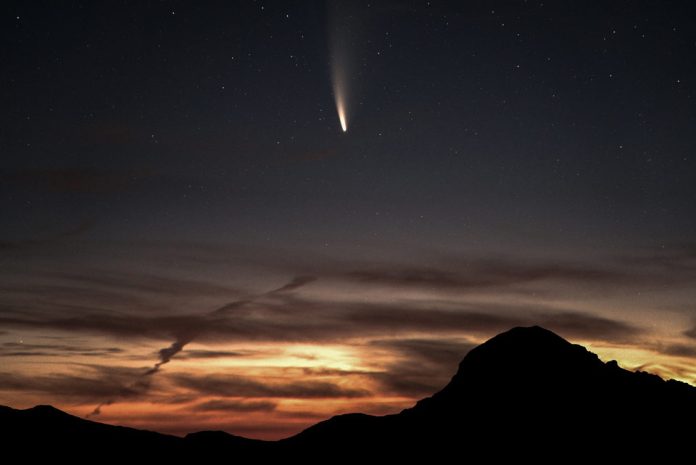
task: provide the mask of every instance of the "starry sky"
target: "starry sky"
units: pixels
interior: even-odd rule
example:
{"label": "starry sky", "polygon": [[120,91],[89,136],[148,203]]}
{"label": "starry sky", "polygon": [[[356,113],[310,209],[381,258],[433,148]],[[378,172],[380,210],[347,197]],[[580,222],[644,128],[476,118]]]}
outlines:
{"label": "starry sky", "polygon": [[[44,403],[101,421],[178,434],[213,428],[257,438],[283,438],[334,414],[355,411],[377,414],[394,413],[444,386],[469,348],[512,326],[540,324],[589,347],[606,360],[696,384],[696,7],[689,2],[617,1],[244,1],[221,2],[151,1],[4,1],[0,7],[0,370],[0,404],[21,408]],[[347,132],[342,130],[338,110],[346,116]]]}

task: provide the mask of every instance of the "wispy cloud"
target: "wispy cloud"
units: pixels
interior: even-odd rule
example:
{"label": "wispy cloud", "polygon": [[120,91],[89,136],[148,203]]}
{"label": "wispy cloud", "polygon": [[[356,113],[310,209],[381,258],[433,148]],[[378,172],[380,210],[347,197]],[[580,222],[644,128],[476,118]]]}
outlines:
{"label": "wispy cloud", "polygon": [[[124,271],[103,270],[89,270],[85,272],[37,272],[33,277],[38,281],[44,281],[67,287],[73,290],[87,289],[106,290],[131,294],[155,294],[166,295],[170,297],[193,297],[203,295],[207,296],[226,297],[238,295],[239,291],[229,286],[225,286],[208,281],[188,278],[151,274],[140,272],[122,272]],[[26,290],[32,290],[31,286],[27,285]]]}
{"label": "wispy cloud", "polygon": [[[615,258],[579,262],[545,259],[485,259],[439,258],[415,260],[408,264],[343,260],[317,260],[213,247],[191,248],[155,244],[141,249],[151,267],[110,267],[107,259],[87,267],[18,266],[0,272],[3,301],[0,305],[0,325],[6,333],[0,343],[0,357],[47,357],[57,361],[79,355],[112,367],[102,369],[68,366],[63,373],[32,376],[24,369],[0,375],[0,390],[11,393],[29,393],[74,404],[96,403],[95,414],[114,402],[149,402],[201,416],[225,412],[293,417],[282,399],[292,399],[297,411],[308,411],[329,398],[337,410],[396,398],[399,408],[444,386],[473,343],[514,326],[543,325],[570,339],[652,348],[652,328],[642,327],[633,312],[604,312],[605,296],[635,295],[635,289],[683,289],[694,275],[693,259],[688,251],[671,255],[653,251],[633,260]],[[304,359],[283,352],[294,344],[349,346],[361,363],[333,365],[316,354]],[[696,339],[696,328],[690,328],[668,345],[653,348],[665,356],[693,358],[694,352],[687,338]],[[39,343],[17,343],[16,334],[40,336]],[[133,362],[146,365],[120,372],[117,365]],[[246,266],[255,269],[255,274],[239,278]],[[162,268],[172,256],[179,268]],[[44,343],[46,335],[61,336],[60,340]],[[272,367],[259,368],[265,358]],[[121,410],[109,409],[110,418]],[[151,365],[144,364],[145,357],[152,357]],[[120,341],[105,343],[103,337]]]}
{"label": "wispy cloud", "polygon": [[[159,360],[149,369],[133,382],[133,385],[140,385],[144,383],[142,377],[150,377],[159,372],[161,367],[168,363],[190,343],[199,336],[196,325],[188,327],[181,327],[172,333],[175,339],[168,347],[163,348],[158,351],[158,356]],[[284,294],[295,290],[305,285],[314,280],[314,277],[305,277],[302,276],[294,278],[288,283],[280,287],[259,296],[257,298],[269,295]],[[222,309],[229,310],[231,304],[227,304],[221,308],[205,314],[197,318],[202,321],[210,320],[219,315]],[[96,406],[90,415],[99,415],[103,406],[107,405],[111,405],[118,399],[114,397],[102,402]],[[254,300],[248,300],[250,303]]]}
{"label": "wispy cloud", "polygon": [[234,412],[267,412],[275,410],[278,404],[268,401],[254,401],[222,399],[216,399],[198,404],[192,407],[193,410],[198,411]]}
{"label": "wispy cloud", "polygon": [[236,357],[243,357],[252,356],[258,353],[257,351],[238,351],[216,350],[194,349],[189,349],[183,354],[179,355],[179,358],[186,359],[212,359]]}
{"label": "wispy cloud", "polygon": [[141,317],[125,314],[100,313],[62,318],[33,318],[16,312],[0,318],[0,324],[9,327],[32,329],[48,329],[79,333],[105,334],[129,339],[146,338],[159,340],[174,336],[180,342],[193,340],[218,342],[261,341],[329,341],[342,337],[375,336],[386,333],[411,332],[449,333],[454,332],[488,334],[515,326],[538,324],[555,329],[567,336],[589,339],[626,339],[639,334],[641,330],[631,324],[563,308],[543,307],[541,312],[537,306],[504,304],[462,304],[455,308],[415,303],[393,304],[317,301],[293,297],[275,299],[247,304],[245,313],[226,316],[216,316],[212,314],[189,314],[177,316],[159,316]]}
{"label": "wispy cloud", "polygon": [[434,338],[430,339],[410,339],[383,339],[371,341],[370,345],[376,349],[385,350],[393,354],[392,361],[385,366],[383,371],[371,374],[371,377],[378,381],[384,391],[393,395],[408,397],[420,397],[431,394],[442,388],[456,371],[457,365],[467,353],[475,344],[467,340]]}
{"label": "wispy cloud", "polygon": [[658,346],[658,350],[662,353],[669,355],[672,355],[680,357],[692,358],[696,358],[696,344],[691,345],[681,344],[669,344],[667,345],[662,345]]}
{"label": "wispy cloud", "polygon": [[[422,288],[446,291],[484,290],[488,289],[519,290],[522,285],[543,284],[551,289],[555,285],[568,285],[584,287],[611,288],[628,288],[683,284],[696,275],[696,257],[690,248],[671,251],[654,252],[650,254],[629,254],[619,257],[606,258],[600,261],[573,261],[549,259],[523,259],[512,257],[492,259],[470,258],[452,258],[433,260],[430,265],[366,264],[342,272],[342,277],[369,285],[402,288]],[[671,269],[671,273],[664,272]]]}
{"label": "wispy cloud", "polygon": [[6,392],[15,391],[41,394],[48,398],[57,398],[74,402],[80,404],[88,403],[107,398],[117,397],[122,399],[140,397],[149,387],[148,383],[132,384],[132,378],[136,371],[123,368],[95,368],[92,372],[81,375],[75,375],[60,373],[40,375],[27,375],[19,373],[0,372],[0,390]]}
{"label": "wispy cloud", "polygon": [[196,375],[179,373],[169,375],[178,386],[195,391],[201,395],[228,397],[261,398],[285,398],[308,399],[345,398],[357,398],[370,396],[370,392],[364,389],[345,387],[329,382],[317,381],[277,382],[276,383],[264,382],[245,377],[232,375],[225,373],[202,375]]}
{"label": "wispy cloud", "polygon": [[89,347],[65,345],[66,344],[37,344],[13,342],[0,343],[0,357],[13,357],[30,356],[53,357],[81,356],[94,357],[99,357],[110,356],[123,353],[123,349],[112,347],[97,348]]}
{"label": "wispy cloud", "polygon": [[345,276],[350,279],[369,284],[386,285],[401,287],[422,287],[459,290],[509,286],[541,281],[559,281],[581,283],[603,283],[626,282],[632,278],[629,273],[584,265],[563,263],[557,264],[541,264],[486,260],[466,262],[446,268],[420,268],[410,267],[400,268],[396,267],[355,270],[347,272]]}
{"label": "wispy cloud", "polygon": [[[179,312],[169,315],[146,313],[116,312],[96,306],[90,308],[78,307],[72,311],[66,307],[61,317],[51,316],[48,307],[36,302],[30,302],[15,306],[6,304],[0,322],[5,328],[47,329],[78,333],[106,334],[123,338],[173,339],[180,342],[194,339],[201,341],[324,341],[339,337],[372,336],[396,331],[447,332],[453,331],[487,333],[504,330],[512,326],[539,324],[551,327],[570,337],[609,339],[632,337],[640,333],[640,329],[629,323],[598,316],[580,310],[541,304],[484,303],[457,300],[444,304],[427,300],[390,302],[357,300],[331,300],[302,297],[294,292],[301,287],[318,280],[314,277],[301,276],[292,279],[289,283],[264,294],[248,295],[243,299],[230,302],[208,312]],[[179,285],[185,287],[187,282],[160,280],[170,286]],[[196,283],[190,292],[202,292],[207,288]],[[146,289],[154,287],[148,277]]]}

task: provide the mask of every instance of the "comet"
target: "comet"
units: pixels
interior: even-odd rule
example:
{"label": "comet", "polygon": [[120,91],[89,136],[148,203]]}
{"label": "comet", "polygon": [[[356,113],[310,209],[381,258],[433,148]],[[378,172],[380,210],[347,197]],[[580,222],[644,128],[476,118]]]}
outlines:
{"label": "comet", "polygon": [[344,133],[348,130],[350,112],[348,103],[351,92],[349,76],[352,66],[351,48],[354,30],[353,25],[354,18],[347,9],[350,5],[346,2],[335,1],[330,3],[329,26],[329,55],[332,88],[336,109],[341,128]]}
{"label": "comet", "polygon": [[347,132],[348,125],[346,103],[345,87],[342,83],[344,82],[338,77],[334,76],[332,80],[333,80],[333,89],[336,109],[341,127],[344,133]]}

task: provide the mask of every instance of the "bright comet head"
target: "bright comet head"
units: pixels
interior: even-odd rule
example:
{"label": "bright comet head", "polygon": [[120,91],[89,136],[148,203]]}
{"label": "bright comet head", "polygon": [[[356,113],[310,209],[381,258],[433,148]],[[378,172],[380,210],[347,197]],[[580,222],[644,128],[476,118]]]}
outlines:
{"label": "bright comet head", "polygon": [[347,122],[345,113],[344,109],[340,106],[338,108],[338,114],[341,126],[343,132],[347,132]]}

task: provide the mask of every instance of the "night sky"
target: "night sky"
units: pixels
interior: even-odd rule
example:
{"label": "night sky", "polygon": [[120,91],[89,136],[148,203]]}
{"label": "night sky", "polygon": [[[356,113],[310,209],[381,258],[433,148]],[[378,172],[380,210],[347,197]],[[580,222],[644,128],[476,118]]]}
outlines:
{"label": "night sky", "polygon": [[470,347],[512,326],[540,324],[621,364],[696,384],[696,7],[692,2],[620,1],[258,1],[232,2],[134,1],[79,2],[2,1],[0,20],[0,403],[20,408],[45,403],[101,421],[179,434],[213,428],[260,438],[282,438],[339,412],[394,413],[444,386]]}

